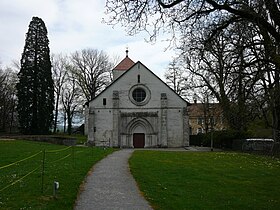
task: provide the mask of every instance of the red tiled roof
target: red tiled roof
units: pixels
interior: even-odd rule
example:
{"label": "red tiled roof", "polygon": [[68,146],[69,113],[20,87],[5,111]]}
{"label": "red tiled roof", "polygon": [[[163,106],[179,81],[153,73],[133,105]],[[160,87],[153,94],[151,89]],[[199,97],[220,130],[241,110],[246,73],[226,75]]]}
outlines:
{"label": "red tiled roof", "polygon": [[135,64],[134,61],[133,61],[127,56],[112,70],[117,70],[124,71],[128,70],[130,68]]}

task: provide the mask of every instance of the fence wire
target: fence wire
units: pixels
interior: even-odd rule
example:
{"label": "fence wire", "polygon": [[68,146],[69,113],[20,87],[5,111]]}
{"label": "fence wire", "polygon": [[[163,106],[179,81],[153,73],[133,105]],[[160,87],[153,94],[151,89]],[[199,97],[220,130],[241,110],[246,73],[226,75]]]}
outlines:
{"label": "fence wire", "polygon": [[10,184],[6,186],[1,189],[0,188],[0,192],[14,185],[20,181],[27,177],[40,168],[42,166],[38,166],[38,167],[31,171],[27,173],[27,174],[20,178],[16,180]]}
{"label": "fence wire", "polygon": [[0,167],[0,169],[3,169],[14,165],[29,159],[36,156],[41,153],[43,152],[41,151],[37,153],[26,158],[20,160],[7,165],[3,166]]}
{"label": "fence wire", "polygon": [[71,154],[72,153],[68,154],[65,156],[59,159],[49,162],[47,163],[49,164],[58,162],[65,159],[71,155]]}
{"label": "fence wire", "polygon": [[[32,155],[22,159],[6,165],[2,166],[0,166],[0,170],[10,167],[33,158],[42,153],[44,154],[49,153],[53,154],[54,153],[60,153],[72,148],[72,146],[68,146],[68,147],[60,149],[54,150],[48,150],[40,151]],[[16,180],[11,183],[0,189],[0,193],[1,192],[10,187],[16,184],[29,176],[33,173],[40,168],[42,168],[42,166],[44,163],[45,159],[45,155],[44,155],[40,165],[34,169],[30,171],[26,174],[20,178]],[[48,162],[48,164],[50,164],[58,162],[63,160],[71,156],[71,154],[74,156],[73,152],[71,153],[68,154],[56,160]],[[42,172],[42,176],[44,176],[44,172]],[[43,182],[42,183],[43,185]]]}
{"label": "fence wire", "polygon": [[54,150],[48,150],[44,152],[48,153],[55,153],[67,150],[71,148],[73,146],[69,146],[67,147],[62,149]]}

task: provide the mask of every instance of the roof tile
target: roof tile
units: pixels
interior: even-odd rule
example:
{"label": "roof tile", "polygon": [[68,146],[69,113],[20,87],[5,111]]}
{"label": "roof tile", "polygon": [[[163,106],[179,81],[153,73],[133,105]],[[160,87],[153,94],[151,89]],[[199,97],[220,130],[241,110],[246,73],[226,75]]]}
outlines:
{"label": "roof tile", "polygon": [[135,64],[134,61],[133,61],[127,56],[112,70],[116,70],[125,71],[129,69]]}

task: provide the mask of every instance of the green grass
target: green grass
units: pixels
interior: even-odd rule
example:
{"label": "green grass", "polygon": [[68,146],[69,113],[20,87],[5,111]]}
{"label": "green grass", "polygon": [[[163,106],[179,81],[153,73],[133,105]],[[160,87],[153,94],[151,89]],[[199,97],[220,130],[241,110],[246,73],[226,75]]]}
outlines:
{"label": "green grass", "polygon": [[212,152],[171,152],[149,151],[135,151],[129,161],[132,173],[145,197],[155,209],[166,209],[170,210],[175,209],[254,209],[279,209],[280,203],[280,160],[257,156],[248,154],[220,152],[218,153]]}
{"label": "green grass", "polygon": [[[0,209],[64,209],[72,209],[80,186],[92,165],[113,151],[113,149],[92,148],[80,147],[69,147],[44,143],[27,141],[0,141],[0,205]],[[41,191],[42,185],[42,168],[43,152],[40,153],[32,158],[9,167],[1,169],[1,167],[25,158],[44,150],[47,151],[45,158],[45,165],[43,185],[43,192]],[[58,181],[60,185],[56,199],[53,195],[53,181]],[[27,176],[22,180],[7,188],[1,191],[5,187],[28,174],[28,173],[37,168],[37,170]],[[52,150],[60,150],[56,152]]]}

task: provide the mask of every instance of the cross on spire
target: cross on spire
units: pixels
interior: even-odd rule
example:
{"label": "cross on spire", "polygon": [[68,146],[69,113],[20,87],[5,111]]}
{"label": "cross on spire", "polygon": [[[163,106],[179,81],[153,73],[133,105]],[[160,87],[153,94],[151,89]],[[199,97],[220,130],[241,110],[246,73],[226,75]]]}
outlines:
{"label": "cross on spire", "polygon": [[125,50],[126,54],[126,57],[128,57],[128,47],[126,47],[126,52]]}

